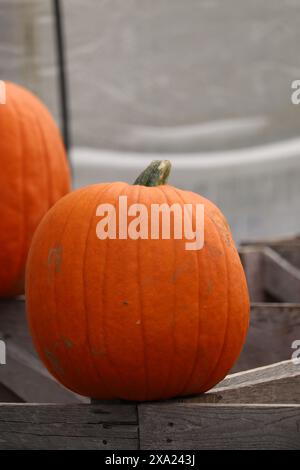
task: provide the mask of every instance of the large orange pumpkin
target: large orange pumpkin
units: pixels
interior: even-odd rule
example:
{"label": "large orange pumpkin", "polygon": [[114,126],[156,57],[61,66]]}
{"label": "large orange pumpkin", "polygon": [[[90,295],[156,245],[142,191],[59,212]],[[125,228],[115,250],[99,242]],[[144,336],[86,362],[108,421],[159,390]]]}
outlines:
{"label": "large orange pumpkin", "polygon": [[0,297],[15,295],[24,292],[24,278],[25,264],[32,236],[43,215],[57,200],[68,192],[70,188],[70,177],[64,147],[58,130],[46,107],[33,95],[28,91],[12,83],[6,83],[6,104],[0,104],[0,189],[1,193],[0,206]]}
{"label": "large orange pumpkin", "polygon": [[[47,214],[36,231],[30,252],[27,269],[26,286],[28,317],[35,345],[42,360],[51,373],[64,385],[77,393],[99,399],[153,400],[199,393],[208,390],[223,378],[236,360],[244,342],[249,320],[249,306],[248,293],[243,269],[226,221],[218,208],[199,195],[162,184],[156,187],[147,187],[163,182],[168,163],[154,164],[149,167],[161,173],[157,175],[148,170],[137,180],[137,186],[119,182],[94,185],[76,191],[61,199]],[[99,218],[96,213],[99,204],[109,203],[117,207],[119,195],[128,196],[128,205],[139,202],[149,208],[152,203],[205,204],[205,245],[200,251],[185,250],[185,239],[100,239],[95,235]]]}

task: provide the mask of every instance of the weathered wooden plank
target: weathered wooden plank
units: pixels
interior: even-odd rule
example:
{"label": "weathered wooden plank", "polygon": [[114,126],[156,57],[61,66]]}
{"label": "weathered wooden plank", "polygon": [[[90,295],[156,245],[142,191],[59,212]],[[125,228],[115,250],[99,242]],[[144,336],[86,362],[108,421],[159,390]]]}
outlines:
{"label": "weathered wooden plank", "polygon": [[263,302],[265,299],[265,294],[263,286],[262,278],[263,274],[262,272],[263,256],[263,248],[254,247],[248,246],[250,247],[241,247],[239,250],[240,257],[243,265],[247,281],[251,302]]}
{"label": "weathered wooden plank", "polygon": [[136,406],[130,404],[122,405],[111,404],[93,405],[48,405],[26,404],[0,404],[0,449],[84,449],[104,449],[109,450],[126,449],[133,450],[138,448],[138,432]]}
{"label": "weathered wooden plank", "polygon": [[234,372],[250,369],[290,359],[293,353],[292,344],[294,340],[300,339],[300,304],[280,303],[255,303],[251,305],[250,321],[250,325],[245,344],[242,352],[236,364],[233,369]]}
{"label": "weathered wooden plank", "polygon": [[281,256],[297,268],[300,269],[300,238],[298,242],[299,243],[291,244],[282,244],[277,246],[271,247],[275,250],[274,251],[278,252]]}
{"label": "weathered wooden plank", "polygon": [[234,405],[180,404],[168,402],[166,403],[144,404],[138,405],[139,431],[135,405],[67,405],[63,406],[47,405],[0,405],[0,449],[99,449],[114,450],[123,449],[134,450],[139,448],[138,432],[140,434],[140,449],[300,449],[299,431],[300,405]]}
{"label": "weathered wooden plank", "polygon": [[300,270],[296,267],[274,250],[268,247],[264,248],[263,273],[263,285],[265,290],[280,301],[285,302],[300,302]]}
{"label": "weathered wooden plank", "polygon": [[161,403],[142,404],[138,406],[140,434],[140,449],[161,449],[168,450],[182,449],[187,450],[210,449],[231,449],[236,450],[259,449],[300,449],[300,405],[233,405],[187,404],[167,402]]}
{"label": "weathered wooden plank", "polygon": [[300,364],[291,360],[235,374],[229,375],[219,384],[208,393],[180,400],[185,403],[189,402],[204,403],[220,403],[224,404],[228,403],[273,404],[300,404]]}
{"label": "weathered wooden plank", "polygon": [[[300,301],[299,282],[296,288],[296,295],[288,297],[289,290],[286,291],[286,283],[289,283],[289,277],[293,277],[296,272],[296,281],[294,278],[292,286],[288,288],[295,290],[293,286],[299,279],[300,271],[300,237],[290,238],[291,239],[263,240],[241,245],[239,251],[247,279],[250,296],[252,302],[261,302],[269,300],[266,294],[270,294],[280,301],[289,301],[291,302]],[[284,287],[281,298],[276,286],[279,282]],[[271,273],[271,280],[268,279]]]}
{"label": "weathered wooden plank", "polygon": [[243,386],[243,385],[253,381],[261,381],[266,382],[274,379],[275,378],[279,379],[286,377],[298,377],[300,373],[300,359],[296,360],[288,360],[262,367],[256,368],[233,374],[230,374],[218,384],[215,388],[239,386]]}

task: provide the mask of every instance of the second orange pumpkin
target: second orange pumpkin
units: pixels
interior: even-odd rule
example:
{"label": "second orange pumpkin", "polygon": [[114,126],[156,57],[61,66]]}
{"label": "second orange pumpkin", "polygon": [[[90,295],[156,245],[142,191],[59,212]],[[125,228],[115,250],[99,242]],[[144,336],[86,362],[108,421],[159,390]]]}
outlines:
{"label": "second orange pumpkin", "polygon": [[23,88],[11,83],[5,83],[6,104],[0,104],[0,186],[1,190],[0,209],[0,297],[6,297],[24,293],[24,275],[26,259],[33,234],[42,217],[53,204],[70,190],[70,176],[63,144],[58,129],[46,107],[32,94]]}

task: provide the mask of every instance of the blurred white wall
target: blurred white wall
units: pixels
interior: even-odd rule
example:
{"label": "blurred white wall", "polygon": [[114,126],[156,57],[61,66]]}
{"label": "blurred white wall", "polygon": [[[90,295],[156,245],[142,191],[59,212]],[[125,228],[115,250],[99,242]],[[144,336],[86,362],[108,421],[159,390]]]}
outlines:
{"label": "blurred white wall", "polygon": [[[299,115],[290,102],[290,83],[300,75],[300,55],[297,50],[300,39],[300,0],[62,0],[64,8],[72,114],[73,141],[77,145],[147,151],[186,151],[219,150],[277,140],[297,135],[300,124]],[[35,90],[58,116],[53,27],[51,0],[0,0],[0,77],[13,79]]]}
{"label": "blurred white wall", "polygon": [[[300,41],[300,0],[86,0],[67,0],[65,4],[75,134],[79,144],[99,147],[157,151],[195,151],[244,145],[271,139],[280,128],[282,138],[298,131],[300,122],[293,123],[294,111],[290,102],[290,83],[300,72],[300,57],[297,46]],[[206,136],[200,133],[203,123],[219,121],[217,142],[213,133]],[[265,118],[274,120],[271,132],[255,124]],[[239,123],[241,119],[254,126],[254,130],[240,134]]]}

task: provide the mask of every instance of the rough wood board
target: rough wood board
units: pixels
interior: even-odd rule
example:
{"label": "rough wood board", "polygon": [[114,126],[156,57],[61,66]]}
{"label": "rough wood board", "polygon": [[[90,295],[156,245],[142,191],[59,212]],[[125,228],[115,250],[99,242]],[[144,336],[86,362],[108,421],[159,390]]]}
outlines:
{"label": "rough wood board", "polygon": [[300,449],[300,405],[223,405],[158,403],[156,404],[143,404],[138,407],[140,430],[140,443],[141,449],[162,449],[166,450],[175,449],[193,450],[204,449],[231,449],[235,450],[244,449]]}
{"label": "rough wood board", "polygon": [[300,270],[274,250],[268,247],[264,248],[263,273],[263,285],[265,290],[282,302],[300,302]]}
{"label": "rough wood board", "polygon": [[227,376],[223,381],[210,391],[204,394],[181,400],[185,403],[189,402],[206,403],[227,403],[236,404],[240,403],[261,404],[300,404],[300,362],[297,364],[292,361],[283,361],[283,362],[264,367]]}
{"label": "rough wood board", "polygon": [[18,404],[0,405],[0,449],[82,449],[131,450],[142,449],[294,449],[300,449],[300,406],[296,405],[260,405],[229,405],[181,404],[167,403],[138,404],[138,420],[135,405],[104,405],[67,405],[63,406],[47,405],[28,405]]}
{"label": "rough wood board", "polygon": [[244,269],[247,281],[251,302],[263,302],[265,299],[265,295],[263,287],[262,279],[263,275],[263,249],[255,247],[240,247],[239,252]]}
{"label": "rough wood board", "polygon": [[297,268],[300,269],[300,239],[296,245],[296,241],[295,240],[295,244],[283,244],[276,246],[273,247],[273,249],[289,262]]}
{"label": "rough wood board", "polygon": [[112,405],[108,404],[98,405],[62,405],[10,404],[6,405],[0,404],[0,449],[60,449],[99,449],[112,450],[123,449],[134,450],[138,448],[138,432],[136,407],[132,405]]}
{"label": "rough wood board", "polygon": [[293,304],[285,303],[281,304],[255,303],[251,305],[250,322],[250,326],[242,353],[232,371],[236,372],[255,368],[291,359],[292,354],[294,351],[291,347],[294,340],[300,339],[300,304]]}
{"label": "rough wood board", "polygon": [[233,374],[229,374],[225,379],[218,384],[215,388],[234,386],[242,386],[246,383],[256,380],[257,381],[265,381],[273,380],[274,377],[280,378],[287,377],[295,377],[299,375],[300,371],[300,364],[295,362],[292,360],[288,360],[262,367],[256,368],[238,373]]}

